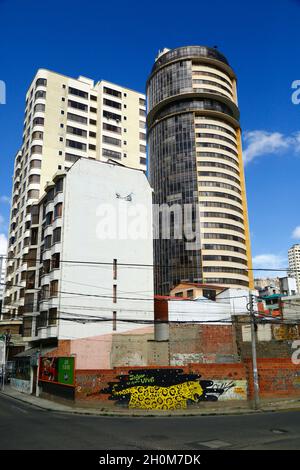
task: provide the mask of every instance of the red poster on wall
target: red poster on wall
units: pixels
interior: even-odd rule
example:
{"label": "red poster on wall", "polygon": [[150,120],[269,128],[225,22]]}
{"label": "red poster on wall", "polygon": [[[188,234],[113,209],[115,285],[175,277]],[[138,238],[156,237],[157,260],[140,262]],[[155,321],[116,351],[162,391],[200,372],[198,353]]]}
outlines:
{"label": "red poster on wall", "polygon": [[51,382],[58,382],[58,358],[56,357],[42,357],[41,360],[40,365],[39,376],[39,380]]}

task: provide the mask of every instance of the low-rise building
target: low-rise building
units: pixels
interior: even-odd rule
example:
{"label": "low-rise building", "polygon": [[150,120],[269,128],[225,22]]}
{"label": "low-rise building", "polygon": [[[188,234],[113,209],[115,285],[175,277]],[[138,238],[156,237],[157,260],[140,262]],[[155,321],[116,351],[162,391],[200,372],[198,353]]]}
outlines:
{"label": "low-rise building", "polygon": [[217,295],[221,292],[227,289],[223,286],[216,286],[212,284],[190,283],[181,283],[176,286],[170,291],[170,296],[180,297],[192,299],[196,299],[200,296],[206,297],[208,299],[215,300]]}

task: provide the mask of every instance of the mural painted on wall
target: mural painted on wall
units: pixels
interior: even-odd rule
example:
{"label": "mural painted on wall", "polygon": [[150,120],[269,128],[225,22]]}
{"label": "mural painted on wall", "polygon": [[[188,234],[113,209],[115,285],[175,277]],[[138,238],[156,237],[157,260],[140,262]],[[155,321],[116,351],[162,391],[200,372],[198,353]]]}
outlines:
{"label": "mural painted on wall", "polygon": [[99,392],[110,395],[109,399],[116,401],[118,405],[128,406],[130,408],[166,410],[179,409],[185,409],[193,403],[204,401],[217,401],[221,395],[227,392],[235,386],[235,383],[231,381],[215,382],[211,380],[200,380],[201,375],[195,374],[184,374],[182,369],[147,369],[143,370],[133,370],[129,371],[128,375],[122,375],[118,376],[118,382],[110,382],[108,387]]}
{"label": "mural painted on wall", "polygon": [[30,394],[31,392],[31,384],[30,380],[22,380],[15,378],[11,378],[10,380],[10,384],[12,388],[20,392]]}
{"label": "mural painted on wall", "polygon": [[40,381],[70,385],[74,385],[74,357],[40,357],[39,379]]}

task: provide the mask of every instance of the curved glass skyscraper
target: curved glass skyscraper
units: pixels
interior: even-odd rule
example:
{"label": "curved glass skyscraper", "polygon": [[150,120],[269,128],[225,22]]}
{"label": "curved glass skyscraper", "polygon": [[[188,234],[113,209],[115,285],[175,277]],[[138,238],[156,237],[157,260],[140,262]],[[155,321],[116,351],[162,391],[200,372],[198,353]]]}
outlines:
{"label": "curved glass skyscraper", "polygon": [[[223,285],[227,287],[252,288],[253,282],[245,185],[242,157],[239,111],[237,104],[236,77],[226,58],[217,49],[200,46],[189,46],[164,51],[158,56],[147,82],[148,110],[147,122],[148,132],[150,181],[154,191],[154,203],[160,206],[164,204],[170,206],[171,237],[163,236],[161,226],[155,243],[156,293],[168,294],[171,288],[180,282],[192,282]],[[196,232],[196,243],[189,243],[188,230],[184,230],[182,237],[173,234],[172,229],[182,222],[190,226],[190,231]],[[179,206],[182,210],[182,218],[175,211]]]}

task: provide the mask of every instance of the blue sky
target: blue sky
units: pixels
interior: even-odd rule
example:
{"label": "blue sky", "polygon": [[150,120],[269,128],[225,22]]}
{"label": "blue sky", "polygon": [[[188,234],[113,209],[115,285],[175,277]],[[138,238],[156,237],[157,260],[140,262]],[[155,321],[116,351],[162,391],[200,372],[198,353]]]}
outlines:
{"label": "blue sky", "polygon": [[158,49],[192,44],[215,45],[224,53],[237,73],[239,102],[246,155],[246,179],[253,255],[256,267],[282,267],[287,265],[287,250],[294,243],[300,242],[300,114],[300,106],[292,103],[292,82],[300,79],[299,27],[300,15],[300,0],[254,0],[250,2],[215,0],[211,2],[201,0],[184,2],[175,0],[145,2],[125,1],[104,2],[93,0],[87,2],[55,0],[41,2],[29,0],[0,0],[1,29],[0,34],[1,61],[0,80],[5,81],[7,89],[7,104],[0,106],[0,249],[7,229],[9,209],[8,198],[10,194],[14,155],[21,142],[25,92],[37,69],[42,67],[75,77],[81,74],[96,80],[105,79],[142,91],[148,74]]}

